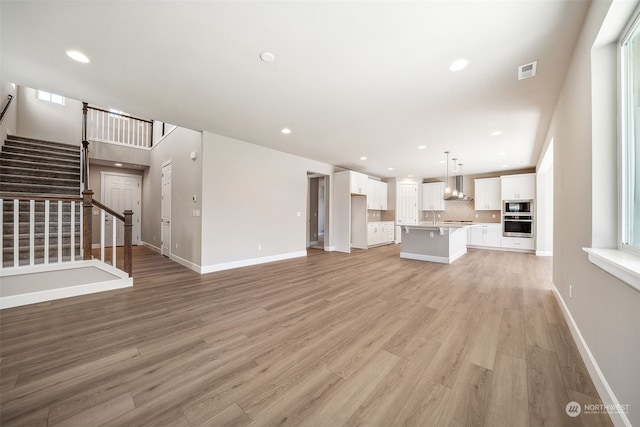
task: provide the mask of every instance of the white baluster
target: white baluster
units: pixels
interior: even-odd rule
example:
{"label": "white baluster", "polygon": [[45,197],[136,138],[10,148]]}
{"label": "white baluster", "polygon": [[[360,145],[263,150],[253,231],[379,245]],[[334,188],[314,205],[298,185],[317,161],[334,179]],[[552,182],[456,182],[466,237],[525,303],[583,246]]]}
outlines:
{"label": "white baluster", "polygon": [[62,231],[63,209],[62,201],[58,201],[58,215],[57,219],[58,231],[57,235],[58,251],[58,262],[62,262]]}
{"label": "white baluster", "polygon": [[19,267],[19,200],[15,198],[14,203],[14,267]]}
{"label": "white baluster", "polygon": [[101,220],[100,231],[100,257],[102,262],[106,261],[105,260],[105,223],[106,219],[104,210],[101,210],[101,214],[100,216]]}
{"label": "white baluster", "polygon": [[4,212],[4,207],[3,200],[4,199],[0,198],[0,247],[3,250],[2,255],[0,255],[0,271],[3,267],[4,263],[4,249],[3,251],[4,246],[4,226],[3,222]]}
{"label": "white baluster", "polygon": [[84,257],[84,248],[83,243],[84,239],[83,224],[84,211],[83,210],[83,203],[81,200],[80,205],[80,210],[79,208],[80,216],[79,214],[80,222],[79,231],[80,241],[80,257],[83,261]]}
{"label": "white baluster", "polygon": [[35,264],[35,204],[35,200],[29,200],[29,222],[30,220],[29,227],[29,265],[31,266]]}
{"label": "white baluster", "polygon": [[45,226],[44,233],[44,264],[49,264],[49,237],[50,217],[49,219],[50,213],[50,201],[46,199],[45,204],[45,214],[44,228]]}
{"label": "white baluster", "polygon": [[75,201],[71,201],[70,216],[70,223],[71,231],[70,235],[71,251],[71,262],[75,261]]}
{"label": "white baluster", "polygon": [[117,222],[116,218],[112,216],[112,263],[113,267],[116,267],[116,253],[117,233]]}

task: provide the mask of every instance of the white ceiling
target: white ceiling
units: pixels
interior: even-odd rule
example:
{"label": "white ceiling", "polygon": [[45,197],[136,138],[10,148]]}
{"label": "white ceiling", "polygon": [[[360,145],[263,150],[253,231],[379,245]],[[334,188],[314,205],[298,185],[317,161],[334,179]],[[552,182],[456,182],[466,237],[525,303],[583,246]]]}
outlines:
{"label": "white ceiling", "polygon": [[[572,0],[376,2],[278,1],[245,2],[127,1],[1,1],[1,79],[198,130],[205,130],[381,177],[414,175],[427,178],[445,175],[444,150],[448,150],[463,163],[465,175],[535,166],[553,110],[589,2]],[[538,76],[518,82],[517,66],[538,60]],[[88,64],[75,63],[64,54],[67,49],[81,49],[92,61]],[[468,68],[455,74],[447,69],[451,62],[462,56],[470,61]],[[275,63],[265,63],[258,58],[263,50],[275,54]],[[288,136],[279,132],[284,126],[293,130]],[[501,136],[489,135],[499,129]]]}

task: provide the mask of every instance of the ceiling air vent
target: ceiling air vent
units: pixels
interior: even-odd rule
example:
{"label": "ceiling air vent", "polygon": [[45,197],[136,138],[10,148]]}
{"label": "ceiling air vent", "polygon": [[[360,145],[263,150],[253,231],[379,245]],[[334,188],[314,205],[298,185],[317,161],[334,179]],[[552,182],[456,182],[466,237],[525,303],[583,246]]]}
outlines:
{"label": "ceiling air vent", "polygon": [[534,62],[522,65],[518,67],[518,79],[521,80],[532,77],[536,75],[537,63],[537,61],[534,61]]}

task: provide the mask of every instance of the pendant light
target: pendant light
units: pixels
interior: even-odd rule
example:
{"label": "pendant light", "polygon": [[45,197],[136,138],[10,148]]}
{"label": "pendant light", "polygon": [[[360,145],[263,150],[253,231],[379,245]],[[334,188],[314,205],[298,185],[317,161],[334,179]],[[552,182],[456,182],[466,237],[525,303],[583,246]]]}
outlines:
{"label": "pendant light", "polygon": [[446,187],[444,193],[444,197],[445,199],[451,195],[451,188],[449,185],[449,165],[448,167],[449,161],[449,151],[445,151],[446,157],[446,179],[445,184],[446,182]]}
{"label": "pendant light", "polygon": [[452,192],[452,196],[455,197],[457,197],[458,196],[458,192],[456,184],[456,178],[455,180],[456,174],[456,164],[457,158],[453,158],[453,174],[454,188]]}
{"label": "pendant light", "polygon": [[463,192],[463,181],[462,168],[463,164],[460,163],[459,166],[459,172],[461,176],[459,193],[458,194],[458,198],[460,199],[464,199],[465,197],[464,193]]}

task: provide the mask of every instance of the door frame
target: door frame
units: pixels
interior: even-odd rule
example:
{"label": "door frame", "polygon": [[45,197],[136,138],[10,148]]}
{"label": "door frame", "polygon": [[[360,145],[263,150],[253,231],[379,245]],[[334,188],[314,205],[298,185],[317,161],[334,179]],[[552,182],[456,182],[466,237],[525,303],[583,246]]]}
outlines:
{"label": "door frame", "polygon": [[330,192],[329,188],[330,184],[330,175],[308,171],[307,174],[307,192],[306,215],[306,234],[305,238],[306,242],[305,245],[307,249],[309,248],[311,243],[310,230],[311,203],[310,197],[311,193],[311,180],[314,178],[324,178],[324,206],[323,213],[324,225],[323,248],[324,251],[331,251],[330,241],[330,228],[329,224],[330,212]]}
{"label": "door frame", "polygon": [[[135,227],[135,221],[134,224],[134,229],[137,228],[138,234],[133,233],[132,242],[133,245],[139,245],[141,240],[142,220],[142,199],[141,195],[142,185],[142,175],[131,174],[119,172],[113,172],[101,170],[100,172],[101,190],[101,194],[102,202],[105,202],[105,196],[106,192],[105,185],[106,182],[105,177],[107,175],[123,177],[134,178],[138,181],[138,186],[137,197],[138,205],[137,220],[138,227]],[[137,237],[137,242],[135,238],[135,237]],[[106,241],[106,234],[105,239]]]}
{"label": "door frame", "polygon": [[[170,166],[172,171],[172,160],[168,160],[163,162],[161,166],[160,199],[160,213],[161,225],[160,236],[161,234],[160,251],[161,255],[171,258],[172,254],[172,245],[171,241],[172,235],[172,229],[171,218],[172,214],[171,203],[170,199],[170,210],[168,231],[169,235],[168,253],[165,255],[164,248],[164,243],[165,239],[164,232],[164,221],[163,223],[164,213],[163,203],[164,191],[163,178],[162,174],[166,166]],[[169,192],[169,196],[171,199],[172,187],[172,180],[171,182]]]}

